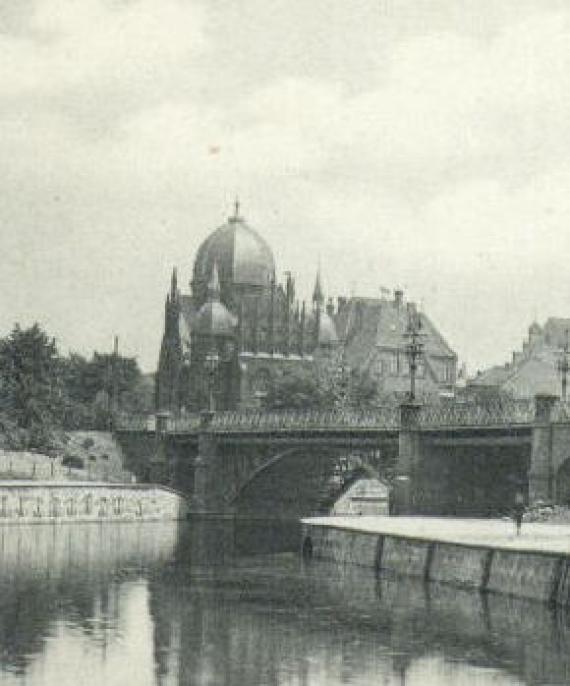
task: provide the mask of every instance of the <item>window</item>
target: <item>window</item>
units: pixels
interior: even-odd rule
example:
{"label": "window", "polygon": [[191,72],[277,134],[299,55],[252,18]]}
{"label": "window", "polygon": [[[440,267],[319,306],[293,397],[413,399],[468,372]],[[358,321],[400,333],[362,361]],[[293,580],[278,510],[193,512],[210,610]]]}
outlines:
{"label": "window", "polygon": [[442,370],[442,381],[446,383],[452,383],[454,379],[454,368],[452,363],[444,362]]}

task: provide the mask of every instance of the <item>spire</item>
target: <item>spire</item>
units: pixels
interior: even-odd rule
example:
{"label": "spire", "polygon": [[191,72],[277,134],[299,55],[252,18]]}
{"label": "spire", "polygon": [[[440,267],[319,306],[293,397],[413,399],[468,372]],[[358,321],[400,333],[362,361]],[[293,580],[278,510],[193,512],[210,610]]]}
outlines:
{"label": "spire", "polygon": [[207,296],[209,301],[219,300],[220,296],[220,284],[218,271],[217,262],[214,262],[212,268],[209,284],[208,283]]}
{"label": "spire", "polygon": [[305,330],[306,310],[306,306],[305,301],[303,301],[301,311],[301,317],[299,335],[299,354],[303,357],[305,350]]}
{"label": "spire", "polygon": [[178,288],[177,287],[177,269],[178,268],[174,267],[172,272],[171,281],[171,300],[174,301],[177,297]]}
{"label": "spire", "polygon": [[285,272],[286,276],[286,295],[288,303],[291,304],[293,303],[295,294],[295,289],[294,280],[290,271]]}
{"label": "spire", "polygon": [[324,303],[324,297],[321,282],[320,266],[317,271],[316,279],[312,298],[313,302],[320,306]]}

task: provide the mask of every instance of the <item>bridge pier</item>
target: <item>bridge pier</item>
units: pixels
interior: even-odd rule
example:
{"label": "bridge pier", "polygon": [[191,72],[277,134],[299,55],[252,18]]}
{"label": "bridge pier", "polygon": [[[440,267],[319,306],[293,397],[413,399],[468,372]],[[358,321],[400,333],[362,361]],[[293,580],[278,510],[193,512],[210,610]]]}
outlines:
{"label": "bridge pier", "polygon": [[211,423],[214,416],[213,412],[207,410],[202,412],[198,437],[198,454],[194,462],[194,483],[192,503],[192,511],[196,513],[210,513],[219,512],[224,509],[220,478],[217,472],[217,442],[215,434],[211,430]]}
{"label": "bridge pier", "polygon": [[170,478],[170,469],[166,443],[168,436],[168,427],[170,416],[170,412],[159,412],[156,416],[155,449],[149,465],[149,482],[168,485]]}
{"label": "bridge pier", "polygon": [[394,485],[392,513],[397,515],[414,514],[417,508],[418,484],[422,449],[421,435],[419,429],[419,416],[421,409],[421,404],[414,402],[408,402],[400,405],[400,429],[398,439],[398,455]]}
{"label": "bridge pier", "polygon": [[531,460],[528,478],[529,492],[529,502],[534,503],[538,501],[548,502],[555,500],[554,485],[553,452],[553,410],[559,397],[548,394],[540,394],[535,397],[535,421],[532,428],[532,439]]}

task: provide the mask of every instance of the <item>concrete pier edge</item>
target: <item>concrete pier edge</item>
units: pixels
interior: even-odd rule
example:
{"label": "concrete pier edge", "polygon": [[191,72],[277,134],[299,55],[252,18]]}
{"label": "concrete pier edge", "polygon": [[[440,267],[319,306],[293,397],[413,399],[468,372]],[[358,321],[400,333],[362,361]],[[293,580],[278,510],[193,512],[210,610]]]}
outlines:
{"label": "concrete pier edge", "polygon": [[538,600],[551,605],[570,606],[570,553],[499,545],[452,541],[401,533],[361,530],[354,526],[347,528],[339,524],[318,522],[305,519],[302,523],[301,549],[304,556],[344,564],[356,565],[369,568],[378,575],[415,577],[426,582],[442,583],[486,593],[494,593]]}

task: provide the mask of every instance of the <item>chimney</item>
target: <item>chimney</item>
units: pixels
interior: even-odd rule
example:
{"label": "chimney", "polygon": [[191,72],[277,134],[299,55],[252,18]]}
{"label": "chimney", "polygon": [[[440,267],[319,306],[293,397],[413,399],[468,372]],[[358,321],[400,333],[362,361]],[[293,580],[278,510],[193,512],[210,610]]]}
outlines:
{"label": "chimney", "polygon": [[401,307],[401,306],[403,302],[403,298],[404,294],[402,289],[398,289],[394,291],[394,303],[397,308]]}

